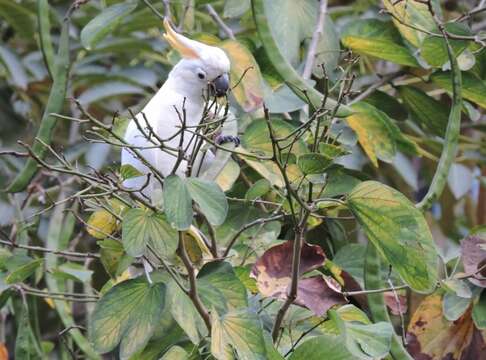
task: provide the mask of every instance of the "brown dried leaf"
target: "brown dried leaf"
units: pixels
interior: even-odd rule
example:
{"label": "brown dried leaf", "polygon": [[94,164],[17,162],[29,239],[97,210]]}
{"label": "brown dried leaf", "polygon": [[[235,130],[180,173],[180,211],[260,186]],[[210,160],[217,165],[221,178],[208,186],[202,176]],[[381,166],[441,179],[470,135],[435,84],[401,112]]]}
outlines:
{"label": "brown dried leaf", "polygon": [[483,267],[485,268],[469,279],[472,283],[478,286],[482,287],[486,287],[486,250],[483,248],[486,243],[486,239],[478,235],[471,235],[462,240],[461,243],[462,260],[463,262],[464,268],[467,274],[472,274],[476,272]]}
{"label": "brown dried leaf", "polygon": [[408,327],[407,337],[408,343],[407,349],[414,359],[423,360],[486,360],[486,346],[485,342],[486,332],[481,332],[475,328],[474,324],[471,317],[471,307],[466,311],[464,315],[454,322],[447,321],[444,317],[442,311],[442,296],[438,294],[427,296],[421,303],[412,317]]}
{"label": "brown dried leaf", "polygon": [[[266,251],[258,260],[253,267],[251,276],[256,279],[258,289],[261,294],[266,297],[272,297],[280,299],[286,299],[291,281],[292,255],[293,241],[288,241],[280,245],[275,246]],[[307,307],[317,315],[321,316],[333,305],[341,303],[345,303],[344,297],[340,294],[340,286],[334,279],[330,278],[325,279],[321,276],[314,276],[299,280],[296,304]],[[299,275],[301,275],[322,266],[325,259],[325,255],[319,246],[304,243],[302,250]]]}

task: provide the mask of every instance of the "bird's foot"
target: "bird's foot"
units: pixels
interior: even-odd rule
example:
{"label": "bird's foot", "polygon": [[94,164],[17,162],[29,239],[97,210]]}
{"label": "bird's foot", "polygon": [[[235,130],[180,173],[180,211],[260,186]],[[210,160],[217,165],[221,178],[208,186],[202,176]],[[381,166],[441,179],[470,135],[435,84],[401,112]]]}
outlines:
{"label": "bird's foot", "polygon": [[239,137],[237,136],[228,135],[224,135],[220,134],[215,137],[215,140],[214,140],[217,145],[221,145],[226,143],[230,143],[230,142],[234,143],[237,148],[240,145],[241,141]]}

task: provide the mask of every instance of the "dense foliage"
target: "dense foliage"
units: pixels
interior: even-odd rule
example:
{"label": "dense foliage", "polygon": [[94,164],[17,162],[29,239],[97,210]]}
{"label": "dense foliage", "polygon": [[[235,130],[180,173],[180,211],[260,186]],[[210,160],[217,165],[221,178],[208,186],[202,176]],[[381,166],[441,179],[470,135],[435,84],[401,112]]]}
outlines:
{"label": "dense foliage", "polygon": [[[0,359],[74,358],[179,359],[486,359],[486,135],[484,114],[486,103],[485,1],[391,0],[376,1],[300,0],[165,0],[0,0],[0,185],[0,308]],[[164,16],[190,38],[224,49],[231,61],[231,94],[225,99],[207,102],[224,110],[224,117],[206,116],[197,128],[180,127],[202,144],[197,151],[215,151],[217,161],[200,176],[161,175],[155,167],[148,176],[129,165],[120,166],[120,148],[131,148],[122,138],[127,124],[161,85],[181,56],[161,37]],[[124,180],[140,176],[153,177],[163,185],[162,193],[148,198],[122,186]],[[215,143],[213,135],[222,129],[241,139],[241,145]],[[165,142],[155,137],[154,144],[162,148]]]}

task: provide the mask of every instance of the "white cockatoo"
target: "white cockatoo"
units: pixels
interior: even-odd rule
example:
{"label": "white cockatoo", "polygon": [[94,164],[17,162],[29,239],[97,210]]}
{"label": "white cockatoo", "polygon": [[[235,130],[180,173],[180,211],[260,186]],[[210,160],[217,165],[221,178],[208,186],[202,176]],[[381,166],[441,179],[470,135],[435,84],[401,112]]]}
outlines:
{"label": "white cockatoo", "polygon": [[[154,96],[136,116],[137,122],[132,119],[127,128],[125,136],[125,140],[128,144],[139,147],[139,151],[148,162],[164,176],[168,176],[172,172],[177,158],[174,153],[166,152],[154,145],[154,141],[158,143],[153,136],[148,140],[149,127],[158,135],[159,139],[169,139],[163,143],[170,148],[178,148],[180,144],[180,137],[181,117],[185,111],[185,121],[189,130],[195,131],[195,127],[200,123],[207,105],[208,95],[224,96],[229,88],[230,59],[222,49],[195,41],[175,32],[166,19],[164,25],[166,32],[164,36],[171,47],[178,51],[182,58],[170,72],[166,81]],[[122,165],[127,164],[131,165],[143,174],[151,173],[150,169],[127,148],[122,148]],[[124,186],[131,189],[140,189],[146,182],[146,175],[125,180]],[[190,155],[195,142],[189,132],[183,136],[183,149]],[[151,183],[142,191],[146,195],[153,194],[154,186],[158,186],[152,177]],[[176,174],[184,176],[188,161],[181,161]],[[209,163],[214,155],[207,153],[204,158],[204,163]],[[145,150],[141,147],[152,147]]]}

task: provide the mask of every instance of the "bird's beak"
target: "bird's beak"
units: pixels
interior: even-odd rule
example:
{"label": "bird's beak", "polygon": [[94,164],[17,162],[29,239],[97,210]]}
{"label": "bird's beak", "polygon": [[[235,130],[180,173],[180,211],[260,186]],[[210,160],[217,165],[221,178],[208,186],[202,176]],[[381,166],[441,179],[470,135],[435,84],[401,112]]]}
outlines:
{"label": "bird's beak", "polygon": [[210,83],[210,87],[212,91],[214,96],[220,97],[225,96],[228,90],[230,85],[229,76],[227,73],[225,73],[219,76]]}

